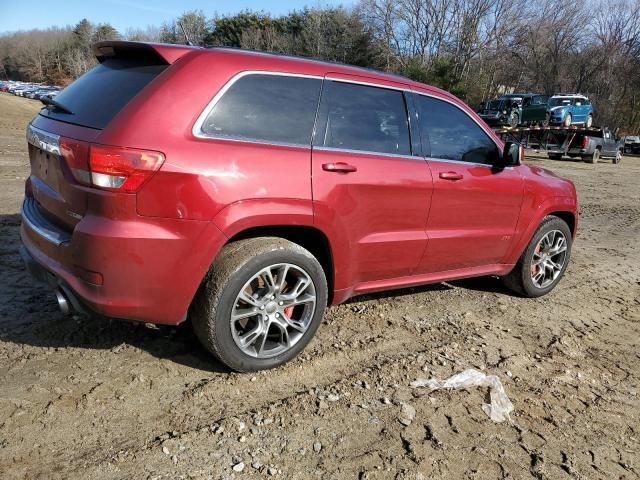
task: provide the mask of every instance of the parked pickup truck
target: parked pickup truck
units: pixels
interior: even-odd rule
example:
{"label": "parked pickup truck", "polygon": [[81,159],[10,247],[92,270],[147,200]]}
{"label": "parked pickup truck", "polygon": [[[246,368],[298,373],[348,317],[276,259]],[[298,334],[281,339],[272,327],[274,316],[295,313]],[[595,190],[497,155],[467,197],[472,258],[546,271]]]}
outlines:
{"label": "parked pickup truck", "polygon": [[626,153],[633,154],[640,154],[640,136],[626,136],[624,139],[624,152],[622,153],[628,154]]}
{"label": "parked pickup truck", "polygon": [[550,159],[560,159],[564,155],[574,158],[579,157],[590,163],[596,163],[601,159],[611,159],[615,164],[620,163],[623,153],[623,146],[621,143],[610,130],[606,128],[600,129],[591,129],[568,134],[564,144],[560,145],[548,145],[548,155]]}

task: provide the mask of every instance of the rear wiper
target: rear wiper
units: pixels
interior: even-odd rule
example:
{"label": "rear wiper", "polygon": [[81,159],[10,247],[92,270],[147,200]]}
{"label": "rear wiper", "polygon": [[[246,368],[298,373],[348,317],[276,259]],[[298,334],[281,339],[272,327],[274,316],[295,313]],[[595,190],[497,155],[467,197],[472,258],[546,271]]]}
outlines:
{"label": "rear wiper", "polygon": [[47,96],[43,96],[40,100],[45,105],[54,107],[56,109],[68,114],[74,114],[70,109],[54,99],[51,98]]}

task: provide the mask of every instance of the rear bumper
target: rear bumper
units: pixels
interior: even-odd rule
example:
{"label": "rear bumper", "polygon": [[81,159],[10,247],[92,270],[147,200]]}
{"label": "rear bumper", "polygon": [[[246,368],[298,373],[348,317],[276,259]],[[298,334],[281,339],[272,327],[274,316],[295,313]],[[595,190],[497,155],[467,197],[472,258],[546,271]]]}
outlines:
{"label": "rear bumper", "polygon": [[91,310],[63,279],[57,276],[38,263],[24,246],[20,246],[19,253],[26,269],[34,279],[51,287],[55,291],[61,291],[69,302],[74,313],[89,315],[95,315],[98,313]]}
{"label": "rear bumper", "polygon": [[163,324],[178,324],[184,320],[193,297],[212,260],[225,243],[226,237],[210,222],[140,217],[118,220],[87,214],[63,240],[49,235],[56,226],[43,224],[30,203],[36,201],[26,198],[22,210],[21,238],[23,245],[22,256],[28,271],[37,279],[63,291],[77,310],[103,316]]}
{"label": "rear bumper", "polygon": [[592,155],[593,152],[589,152],[585,149],[571,148],[573,149],[569,149],[568,153],[569,155],[580,156],[588,156]]}

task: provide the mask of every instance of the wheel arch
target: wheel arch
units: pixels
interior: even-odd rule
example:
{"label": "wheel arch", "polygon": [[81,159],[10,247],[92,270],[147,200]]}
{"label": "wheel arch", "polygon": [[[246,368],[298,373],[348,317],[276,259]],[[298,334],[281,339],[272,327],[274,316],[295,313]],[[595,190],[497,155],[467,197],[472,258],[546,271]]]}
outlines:
{"label": "wheel arch", "polygon": [[564,210],[554,211],[550,212],[545,216],[554,216],[559,218],[564,221],[568,225],[572,235],[572,237],[575,237],[577,224],[576,219],[575,213],[570,211]]}
{"label": "wheel arch", "polygon": [[525,250],[528,244],[545,217],[550,216],[555,216],[561,219],[567,223],[571,232],[573,238],[575,238],[578,224],[577,206],[574,199],[570,197],[552,197],[542,204],[533,212],[521,220],[526,221],[526,226],[521,230],[509,253],[505,258],[505,263],[510,264],[515,264]]}
{"label": "wheel arch", "polygon": [[252,226],[239,231],[227,240],[226,245],[241,240],[262,237],[273,237],[282,238],[297,244],[309,251],[318,261],[324,270],[327,282],[328,289],[329,303],[333,301],[334,279],[334,267],[332,250],[328,237],[319,229],[313,226],[307,225],[291,225],[284,224],[280,225],[268,225]]}

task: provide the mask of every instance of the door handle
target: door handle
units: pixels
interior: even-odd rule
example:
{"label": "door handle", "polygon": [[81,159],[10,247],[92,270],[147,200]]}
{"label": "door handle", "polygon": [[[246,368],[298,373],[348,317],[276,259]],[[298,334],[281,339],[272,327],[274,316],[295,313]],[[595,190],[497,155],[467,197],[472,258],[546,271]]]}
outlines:
{"label": "door handle", "polygon": [[335,163],[326,163],[322,165],[322,169],[326,171],[333,172],[345,173],[356,172],[358,167],[345,163],[341,162]]}
{"label": "door handle", "polygon": [[441,179],[454,181],[461,180],[463,179],[463,175],[459,173],[451,171],[449,172],[442,172],[438,175]]}

